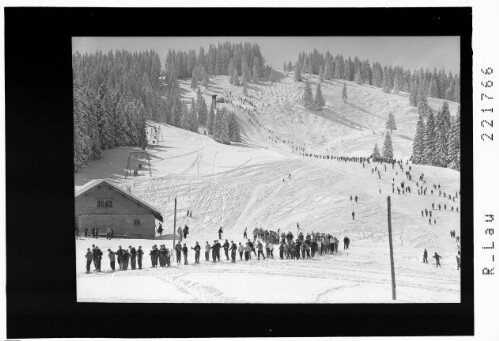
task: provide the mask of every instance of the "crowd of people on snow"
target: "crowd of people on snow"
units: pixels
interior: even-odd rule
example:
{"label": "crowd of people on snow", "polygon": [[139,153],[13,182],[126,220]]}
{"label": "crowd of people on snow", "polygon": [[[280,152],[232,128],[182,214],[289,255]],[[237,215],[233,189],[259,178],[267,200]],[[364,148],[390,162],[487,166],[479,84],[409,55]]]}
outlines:
{"label": "crowd of people on snow", "polygon": [[[297,223],[298,232],[296,238],[291,231],[286,232],[275,231],[258,228],[253,229],[253,239],[249,238],[246,227],[243,234],[244,242],[236,243],[227,239],[222,243],[223,227],[218,230],[219,239],[215,239],[212,244],[207,241],[203,248],[205,255],[205,262],[221,262],[221,249],[224,251],[225,260],[235,263],[238,259],[248,261],[252,259],[252,253],[257,260],[269,258],[289,259],[293,260],[310,259],[319,255],[329,255],[338,254],[339,239],[330,234],[309,232],[305,236]],[[152,267],[167,267],[171,266],[171,258],[175,256],[177,264],[189,265],[189,249],[186,244],[179,240],[172,251],[163,244],[158,249],[157,245],[153,245],[149,253]],[[142,269],[142,262],[144,253],[140,245],[137,249],[130,245],[127,250],[120,247],[115,251],[107,249],[111,271],[127,271],[130,265],[131,270]],[[86,261],[86,272],[89,273],[93,262],[95,271],[100,272],[103,253],[97,245],[93,244],[92,249],[88,248],[85,255]],[[202,246],[196,241],[194,247],[190,247],[194,252],[194,263],[199,265]],[[346,235],[343,239],[343,250],[349,250],[350,240]],[[277,246],[278,256],[273,254]],[[181,236],[187,237],[188,233]]]}

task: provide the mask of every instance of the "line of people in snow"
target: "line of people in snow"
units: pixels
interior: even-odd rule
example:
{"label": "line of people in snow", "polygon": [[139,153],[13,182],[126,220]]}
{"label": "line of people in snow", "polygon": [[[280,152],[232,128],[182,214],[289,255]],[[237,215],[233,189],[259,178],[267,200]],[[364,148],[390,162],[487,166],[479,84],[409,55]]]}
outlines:
{"label": "line of people in snow", "polygon": [[[300,231],[296,240],[291,232],[281,234],[281,239],[278,243],[279,259],[311,259],[317,255],[330,254],[337,254],[339,241],[335,236],[323,233],[307,233],[305,237]],[[221,250],[223,249],[226,260],[235,263],[239,254],[239,261],[252,259],[252,253],[257,260],[269,258],[274,259],[275,244],[268,236],[266,241],[246,239],[244,246],[240,241],[237,245],[234,241],[229,242],[227,238],[222,245],[219,240],[214,240],[212,246],[207,241],[204,248],[206,262],[210,262],[210,253],[212,262],[221,262]],[[130,265],[131,270],[142,269],[142,262],[144,253],[141,246],[136,249],[130,245],[128,249],[123,249],[120,245],[117,251],[107,249],[111,271],[127,271]],[[178,241],[172,253],[163,243],[158,249],[157,245],[153,245],[149,253],[151,261],[151,267],[171,267],[171,260],[174,251],[177,264],[182,264],[189,265],[189,249],[186,244]],[[94,263],[94,271],[101,272],[101,265],[103,254],[99,247],[93,244],[92,249],[88,248],[85,256],[86,260],[86,273],[90,273],[91,264]],[[190,249],[194,250],[194,264],[200,264],[201,247],[197,241]],[[344,250],[349,250],[350,240],[346,235],[343,240],[344,244]],[[118,268],[115,267],[118,262]]]}
{"label": "line of people in snow", "polygon": [[[120,245],[117,251],[108,250],[108,255],[110,263],[110,267],[113,272],[116,268],[116,259],[118,262],[119,270],[126,271],[129,265],[133,271],[138,267],[139,270],[142,269],[142,261],[144,253],[140,245],[137,250],[135,247],[129,246],[129,249],[123,249]],[[86,273],[90,273],[91,264],[94,263],[94,268],[96,272],[101,272],[101,265],[103,254],[102,250],[97,246],[94,243],[91,250],[89,247],[85,255],[86,261]]]}

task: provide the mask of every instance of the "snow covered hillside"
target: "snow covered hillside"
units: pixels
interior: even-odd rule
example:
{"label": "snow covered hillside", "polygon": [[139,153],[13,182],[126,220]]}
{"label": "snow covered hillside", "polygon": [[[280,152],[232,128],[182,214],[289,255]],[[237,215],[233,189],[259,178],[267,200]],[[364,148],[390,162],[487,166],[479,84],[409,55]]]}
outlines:
{"label": "snow covered hillside", "polygon": [[[344,103],[341,97],[343,81],[325,81],[321,86],[326,105],[324,111],[309,111],[301,103],[303,83],[293,81],[291,74],[278,83],[262,82],[248,85],[248,96],[242,96],[242,88],[229,84],[227,75],[213,77],[209,89],[202,94],[210,105],[212,92],[229,100],[223,107],[236,112],[244,142],[231,145],[219,144],[206,135],[197,134],[160,123],[159,143],[150,146],[152,177],[144,170],[137,176],[124,178],[128,152],[137,148],[125,147],[105,151],[102,159],[94,162],[75,175],[76,189],[92,179],[109,178],[162,211],[167,234],[173,229],[173,200],[178,200],[177,225],[191,227],[186,243],[189,248],[199,241],[201,246],[218,238],[217,230],[222,225],[225,230],[223,238],[243,242],[243,231],[247,226],[249,235],[254,227],[295,233],[298,221],[303,232],[327,232],[342,240],[346,235],[352,240],[350,250],[344,250],[341,241],[339,254],[323,256],[308,260],[256,260],[237,262],[205,263],[201,254],[201,265],[151,269],[148,257],[144,258],[145,270],[110,273],[106,249],[142,245],[146,256],[152,245],[165,243],[170,248],[172,241],[150,240],[76,240],[78,301],[170,302],[318,302],[391,302],[390,265],[388,245],[386,195],[392,195],[392,220],[398,301],[403,302],[460,302],[460,272],[455,270],[458,244],[448,233],[452,229],[460,236],[460,214],[450,208],[459,207],[459,198],[454,201],[439,195],[439,191],[430,192],[437,183],[442,192],[453,195],[459,191],[459,171],[435,167],[405,164],[411,155],[417,115],[406,94],[386,94],[379,88],[347,82],[348,100]],[[370,156],[375,143],[382,148],[386,121],[389,113],[393,113],[398,128],[392,136],[395,157],[404,159],[404,172],[398,166],[385,169],[381,165],[304,157],[295,147],[305,148],[306,153],[342,156]],[[99,245],[104,252],[102,273],[84,274],[84,251],[92,244]],[[425,247],[431,257],[435,251],[443,256],[441,269],[421,262]],[[403,180],[412,190],[410,194],[392,193],[392,182],[398,187]],[[427,195],[418,195],[416,184],[423,173],[428,191]],[[184,98],[196,97],[187,80],[181,83]],[[432,203],[442,208],[433,210],[431,225],[420,211],[432,208]],[[443,100],[428,98],[429,106],[439,110]],[[457,112],[458,104],[449,102],[452,116]],[[412,166],[412,181],[407,180],[405,173]],[[313,90],[318,79],[314,76],[310,78]],[[380,178],[371,168],[381,168]],[[187,217],[186,210],[193,211],[192,217]],[[190,249],[190,257],[194,263],[194,253]],[[358,203],[350,197],[358,196]]]}

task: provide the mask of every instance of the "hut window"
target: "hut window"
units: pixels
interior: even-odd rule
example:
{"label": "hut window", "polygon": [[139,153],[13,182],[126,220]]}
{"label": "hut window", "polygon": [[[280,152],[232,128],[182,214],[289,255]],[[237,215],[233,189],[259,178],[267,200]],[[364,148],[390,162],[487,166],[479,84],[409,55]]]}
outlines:
{"label": "hut window", "polygon": [[97,200],[97,207],[107,208],[111,208],[113,207],[112,202],[112,200]]}
{"label": "hut window", "polygon": [[138,219],[134,220],[134,225],[140,225],[140,220],[136,220]]}

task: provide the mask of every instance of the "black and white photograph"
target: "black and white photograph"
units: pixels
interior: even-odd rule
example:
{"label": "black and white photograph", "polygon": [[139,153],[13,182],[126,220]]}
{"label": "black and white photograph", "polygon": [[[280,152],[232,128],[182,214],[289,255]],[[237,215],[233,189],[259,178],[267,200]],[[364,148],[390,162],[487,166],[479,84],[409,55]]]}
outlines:
{"label": "black and white photograph", "polygon": [[497,66],[485,58],[479,43],[486,25],[498,25],[478,18],[491,16],[487,6],[450,7],[438,0],[431,7],[395,7],[390,1],[368,7],[325,7],[317,3],[287,7],[234,7],[227,2],[198,8],[180,2],[174,7],[5,7],[6,217],[6,339],[42,338],[176,338],[445,337],[481,335],[494,323],[494,298],[489,294],[497,282],[494,225],[495,201],[479,193],[496,193],[494,147],[494,107]]}
{"label": "black and white photograph", "polygon": [[74,141],[76,277],[78,302],[258,303],[460,303],[460,220],[461,202],[460,179],[460,37],[365,37],[74,37],[72,41]]}

